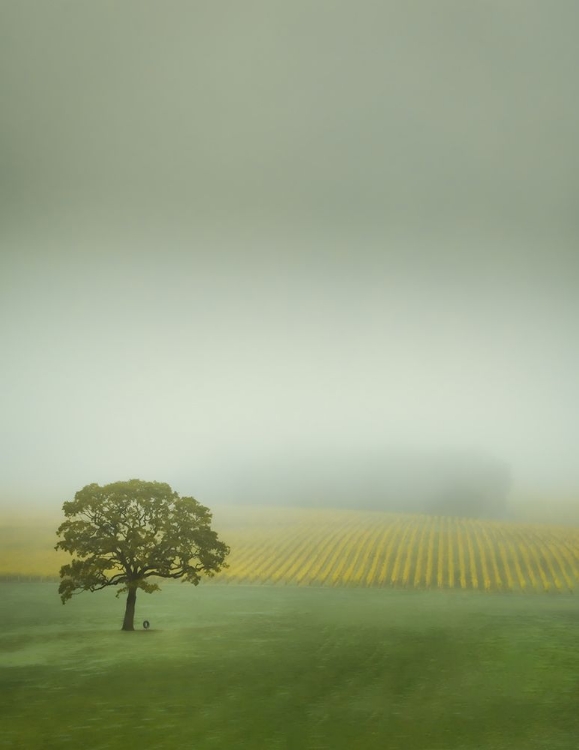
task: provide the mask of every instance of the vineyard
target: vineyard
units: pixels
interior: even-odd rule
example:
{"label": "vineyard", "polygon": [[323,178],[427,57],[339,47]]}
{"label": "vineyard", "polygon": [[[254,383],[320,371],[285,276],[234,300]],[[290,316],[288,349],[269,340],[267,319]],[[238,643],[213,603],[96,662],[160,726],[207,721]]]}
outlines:
{"label": "vineyard", "polygon": [[412,515],[347,511],[263,511],[254,511],[253,523],[248,517],[244,528],[236,528],[235,518],[223,532],[231,546],[230,567],[215,577],[215,581],[277,584],[414,588],[458,588],[466,590],[538,592],[572,592],[579,584],[579,528]]}
{"label": "vineyard", "polygon": [[[316,586],[384,587],[426,589],[457,589],[508,592],[570,592],[579,587],[579,528],[525,523],[515,523],[444,517],[362,511],[272,508],[222,507],[215,510],[214,524],[220,535],[230,546],[229,567],[210,580],[216,583],[238,583]],[[30,577],[57,578],[60,565],[69,560],[68,554],[54,552],[55,531],[60,519],[16,525],[0,524],[0,578]]]}

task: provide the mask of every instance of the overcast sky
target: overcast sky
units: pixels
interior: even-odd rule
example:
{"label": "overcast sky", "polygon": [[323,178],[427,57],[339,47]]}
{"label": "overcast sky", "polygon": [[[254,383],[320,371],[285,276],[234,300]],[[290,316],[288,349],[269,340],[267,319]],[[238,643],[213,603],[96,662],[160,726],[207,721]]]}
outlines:
{"label": "overcast sky", "polygon": [[317,463],[347,481],[369,454],[375,462],[394,447],[482,451],[509,463],[518,490],[579,491],[579,44],[579,5],[573,0],[333,1],[39,1],[4,0],[0,6],[0,334],[1,340],[0,499],[60,503],[85,484],[137,477],[167,482],[209,504],[268,497],[302,473],[315,487]]}

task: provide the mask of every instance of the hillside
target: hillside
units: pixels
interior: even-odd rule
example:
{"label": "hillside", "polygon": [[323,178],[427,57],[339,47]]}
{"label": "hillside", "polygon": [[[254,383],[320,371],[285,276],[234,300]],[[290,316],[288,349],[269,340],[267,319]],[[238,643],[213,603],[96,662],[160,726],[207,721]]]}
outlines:
{"label": "hillside", "polygon": [[[337,510],[318,510],[224,507],[216,509],[214,525],[231,548],[230,567],[212,579],[218,583],[233,583],[420,588],[454,588],[490,591],[569,592],[579,587],[579,528],[525,523],[511,523],[419,515]],[[5,520],[0,525],[0,576],[7,578],[23,576],[57,577],[59,567],[69,556],[54,552],[54,532],[59,519],[37,518]]]}
{"label": "hillside", "polygon": [[419,515],[345,511],[286,511],[271,515],[261,510],[253,518],[247,516],[244,528],[236,525],[236,516],[240,511],[236,508],[229,519],[222,519],[223,534],[231,546],[230,568],[215,578],[220,581],[309,585],[388,586],[412,588],[445,588],[480,589],[488,591],[571,591],[579,585],[579,529],[544,525],[500,522]]}

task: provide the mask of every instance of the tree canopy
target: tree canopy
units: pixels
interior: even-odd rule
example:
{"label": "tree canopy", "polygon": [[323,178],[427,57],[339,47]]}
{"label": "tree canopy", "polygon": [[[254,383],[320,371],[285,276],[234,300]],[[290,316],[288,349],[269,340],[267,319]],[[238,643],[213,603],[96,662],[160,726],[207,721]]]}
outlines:
{"label": "tree canopy", "polygon": [[230,550],[211,527],[212,513],[192,497],[181,497],[167,484],[134,479],[105,485],[89,484],[76,493],[74,500],[62,504],[66,519],[56,531],[61,540],[54,546],[75,556],[72,562],[61,567],[59,593],[63,604],[75,594],[84,591],[96,591],[111,586],[120,586],[117,594],[128,591],[123,630],[133,630],[135,602],[137,588],[149,593],[160,589],[155,578],[178,579],[197,585],[203,574],[211,576],[226,566],[225,559]]}

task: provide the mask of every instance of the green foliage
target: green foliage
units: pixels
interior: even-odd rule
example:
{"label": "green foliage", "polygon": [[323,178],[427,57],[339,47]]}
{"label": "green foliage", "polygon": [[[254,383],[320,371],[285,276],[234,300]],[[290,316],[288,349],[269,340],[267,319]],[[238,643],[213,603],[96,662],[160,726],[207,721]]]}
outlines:
{"label": "green foliage", "polygon": [[3,585],[0,639],[0,746],[5,750],[57,750],[80,747],[90,750],[171,749],[176,748],[274,750],[578,750],[577,676],[579,672],[576,596],[487,596],[483,594],[273,586],[265,587],[208,585],[198,587],[194,596],[183,586],[167,584],[162,598],[147,597],[146,614],[153,627],[128,640],[108,627],[118,607],[111,588],[98,597],[81,597],[64,621],[51,585],[30,583]]}
{"label": "green foliage", "polygon": [[56,532],[60,539],[55,547],[76,556],[71,563],[61,567],[59,593],[63,603],[81,591],[96,591],[109,586],[121,586],[117,594],[138,588],[150,593],[160,588],[151,578],[181,579],[197,585],[202,574],[210,576],[227,566],[224,560],[230,550],[211,528],[212,513],[192,497],[180,497],[168,484],[134,479],[105,485],[91,484],[76,493],[74,500],[63,504],[65,519]]}

